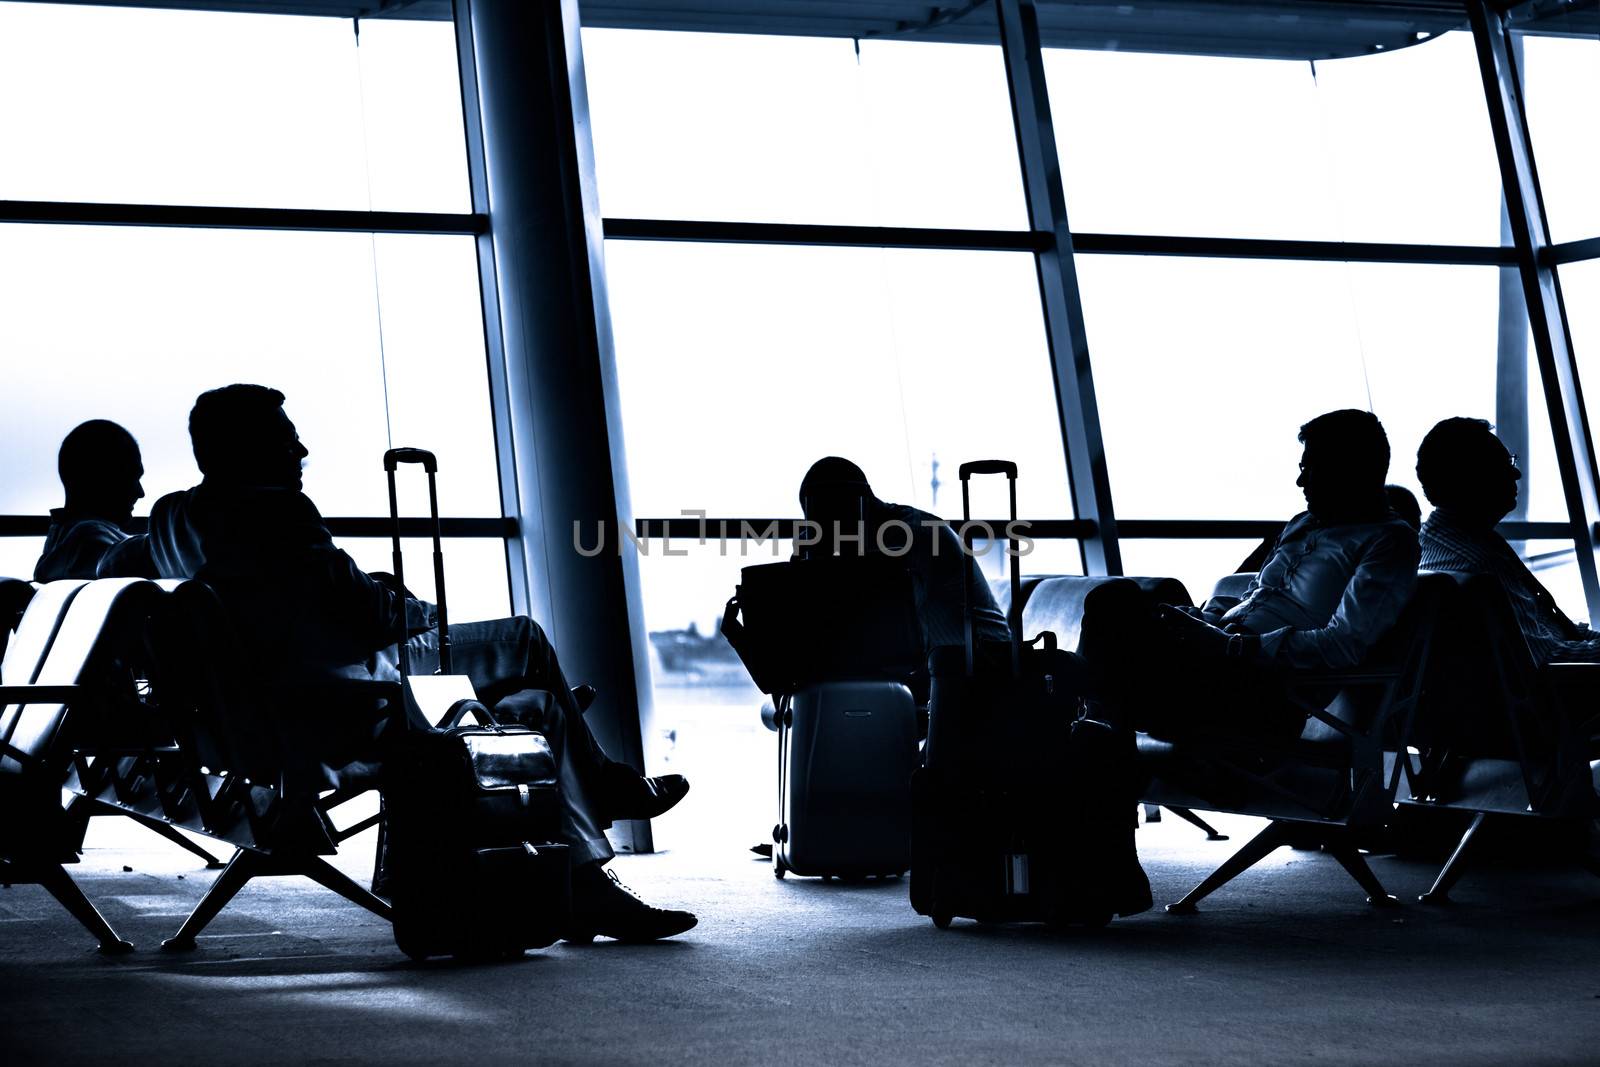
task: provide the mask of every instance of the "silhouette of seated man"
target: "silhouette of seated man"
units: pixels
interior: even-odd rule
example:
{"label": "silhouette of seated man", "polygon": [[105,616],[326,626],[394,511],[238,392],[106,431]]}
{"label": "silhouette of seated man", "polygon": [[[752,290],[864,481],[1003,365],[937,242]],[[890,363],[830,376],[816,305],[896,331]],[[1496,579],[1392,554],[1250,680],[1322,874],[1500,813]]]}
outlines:
{"label": "silhouette of seated man", "polygon": [[977,641],[1008,643],[1011,631],[973,554],[965,550],[956,531],[942,519],[926,511],[876,498],[862,469],[849,460],[830,456],[815,461],[801,482],[799,496],[804,517],[820,526],[819,542],[800,551],[809,558],[853,552],[895,554],[913,575],[917,610],[928,647],[965,644],[963,597],[970,594]]}
{"label": "silhouette of seated man", "polygon": [[[159,498],[152,510],[148,534],[125,541],[106,560],[102,571],[146,577],[203,578],[214,586],[249,647],[286,677],[337,675],[397,680],[395,641],[403,626],[413,671],[430,674],[439,662],[434,608],[367,574],[335,544],[316,507],[301,491],[301,468],[308,452],[283,408],[284,394],[263,386],[238,384],[207,392],[196,400],[189,424],[195,458],[204,476],[199,486]],[[691,913],[650,908],[602,869],[614,855],[602,831],[612,820],[653,818],[678,803],[689,787],[681,775],[647,778],[606,756],[585,723],[547,636],[534,620],[518,617],[452,626],[453,667],[470,676],[481,698],[491,704],[523,689],[548,690],[554,698],[538,723],[557,757],[561,796],[561,834],[572,855],[575,936],[599,934],[625,940],[651,940],[684,932],[697,921]]]}
{"label": "silhouette of seated man", "polygon": [[1341,410],[1321,415],[1299,428],[1304,449],[1298,478],[1308,509],[1291,519],[1243,598],[1215,597],[1201,608],[1178,609],[1160,605],[1132,582],[1112,582],[1095,588],[1086,599],[1078,653],[1087,661],[1089,693],[1117,723],[1169,738],[1208,732],[1296,737],[1306,716],[1283,695],[1287,672],[1297,669],[1337,669],[1357,665],[1396,621],[1416,588],[1417,534],[1391,510],[1383,485],[1390,457],[1387,438],[1376,416],[1360,410]]}
{"label": "silhouette of seated man", "polygon": [[63,440],[58,455],[58,472],[65,492],[65,505],[50,512],[51,521],[42,553],[34,569],[34,581],[45,582],[62,579],[94,579],[104,554],[129,537],[124,528],[130,521],[134,504],[144,496],[141,480],[144,473],[139,445],[130,433],[117,423],[106,420],[89,420],[72,429]]}
{"label": "silhouette of seated man", "polygon": [[1434,509],[1421,529],[1421,566],[1425,569],[1496,576],[1505,588],[1519,628],[1536,663],[1559,661],[1600,661],[1600,634],[1568,618],[1507,542],[1495,530],[1496,524],[1517,507],[1521,475],[1514,458],[1484,419],[1450,418],[1437,423],[1422,440],[1417,457],[1417,475]]}

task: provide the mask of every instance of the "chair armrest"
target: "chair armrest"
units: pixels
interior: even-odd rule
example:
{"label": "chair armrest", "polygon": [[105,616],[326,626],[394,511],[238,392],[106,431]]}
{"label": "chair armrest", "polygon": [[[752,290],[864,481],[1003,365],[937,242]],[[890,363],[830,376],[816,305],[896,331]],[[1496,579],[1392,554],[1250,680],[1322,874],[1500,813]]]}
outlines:
{"label": "chair armrest", "polygon": [[1578,676],[1590,672],[1600,672],[1600,662],[1564,661],[1546,663],[1541,669],[1564,676]]}
{"label": "chair armrest", "polygon": [[0,687],[0,704],[53,703],[68,703],[85,695],[89,687],[78,685],[13,685]]}

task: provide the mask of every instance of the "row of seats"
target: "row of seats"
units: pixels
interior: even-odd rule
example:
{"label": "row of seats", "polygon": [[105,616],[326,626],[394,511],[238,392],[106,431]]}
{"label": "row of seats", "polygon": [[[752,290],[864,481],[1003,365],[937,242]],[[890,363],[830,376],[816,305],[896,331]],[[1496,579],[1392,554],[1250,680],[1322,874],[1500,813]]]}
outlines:
{"label": "row of seats", "polygon": [[[1267,818],[1268,826],[1167,910],[1182,913],[1284,844],[1315,843],[1344,866],[1377,905],[1395,903],[1362,858],[1358,845],[1392,820],[1397,806],[1472,812],[1474,820],[1423,901],[1444,902],[1484,824],[1490,819],[1587,820],[1596,814],[1594,716],[1600,691],[1600,663],[1535,664],[1497,578],[1424,572],[1406,614],[1365,663],[1349,671],[1297,674],[1292,692],[1309,714],[1301,736],[1288,744],[1232,737],[1198,738],[1177,743],[1140,734],[1139,763],[1150,778],[1143,799],[1185,814],[1194,808]],[[1025,635],[1052,630],[1065,648],[1077,645],[1085,597],[1097,584],[1118,579],[1037,575],[1024,582],[1021,618]],[[1166,604],[1191,604],[1187,589],[1171,578],[1134,578]],[[1240,573],[1220,581],[1213,594],[1241,596],[1252,575]],[[1582,852],[1573,859],[1600,874],[1593,858]],[[1009,609],[1009,590],[995,583],[1002,607]]]}
{"label": "row of seats", "polygon": [[[215,858],[180,832],[179,827],[233,846],[233,856],[194,911],[164,948],[193,949],[197,935],[252,876],[302,874],[387,919],[390,906],[326,862],[340,842],[378,822],[377,816],[338,828],[333,810],[376,784],[377,760],[348,739],[400,728],[400,689],[392,683],[337,681],[290,686],[268,682],[231,638],[231,628],[213,592],[202,582],[158,583],[135,579],[52,582],[22,595],[15,581],[0,582],[0,604],[20,607],[0,662],[0,871],[6,883],[40,883],[92,933],[107,954],[131,950],[83,894],[62,865],[76,861],[89,816],[126,814],[221,868]],[[336,789],[312,770],[327,760],[348,774]]]}
{"label": "row of seats", "polygon": [[[0,610],[14,613],[0,665],[0,877],[44,885],[111,953],[130,949],[84,896],[62,866],[76,859],[90,815],[128,815],[215,863],[180,827],[234,847],[225,870],[165,947],[183,950],[247,881],[259,875],[304,875],[386,919],[390,906],[326,862],[342,841],[378,822],[378,815],[338,828],[334,809],[377,784],[372,739],[385,729],[401,729],[400,688],[380,682],[268,683],[234,642],[222,606],[204,582],[58,581],[38,588],[0,580]],[[1406,615],[1368,662],[1353,670],[1296,678],[1309,717],[1301,737],[1287,744],[1223,738],[1171,742],[1141,735],[1138,752],[1150,779],[1144,800],[1180,811],[1197,809],[1266,817],[1270,825],[1168,910],[1183,912],[1282,844],[1314,838],[1380,903],[1394,903],[1356,849],[1360,834],[1390,821],[1396,804],[1471,811],[1475,820],[1425,900],[1444,900],[1482,826],[1491,818],[1580,819],[1595,814],[1591,710],[1600,687],[1600,664],[1534,665],[1494,578],[1424,574]],[[1076,645],[1086,593],[1107,578],[1033,577],[1023,585],[1023,632],[1054,631],[1065,647]],[[1187,591],[1172,579],[1136,579],[1167,602],[1189,603]]]}

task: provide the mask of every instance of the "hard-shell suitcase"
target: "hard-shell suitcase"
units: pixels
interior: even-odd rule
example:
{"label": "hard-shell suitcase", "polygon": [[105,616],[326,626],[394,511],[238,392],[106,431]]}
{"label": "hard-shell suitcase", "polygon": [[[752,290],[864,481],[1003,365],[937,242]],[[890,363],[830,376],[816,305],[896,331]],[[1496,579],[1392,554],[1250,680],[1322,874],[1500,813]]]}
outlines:
{"label": "hard-shell suitcase", "polygon": [[[977,646],[968,610],[965,647],[936,650],[929,663],[932,680],[926,765],[914,775],[911,898],[914,908],[944,928],[957,916],[987,921],[1040,921],[1055,924],[1103,925],[1115,914],[1132,914],[1150,907],[1149,888],[1134,848],[1135,817],[1131,742],[1105,724],[1078,717],[1079,663],[1047,632],[1025,645],[1021,633],[1020,562],[1015,546],[1010,549],[1010,646]],[[964,514],[970,522],[970,478],[977,473],[1003,473],[1008,477],[1012,520],[1016,519],[1016,466],[1006,461],[982,461],[961,466]]]}
{"label": "hard-shell suitcase", "polygon": [[[385,767],[383,843],[379,847],[389,869],[396,944],[415,960],[443,954],[469,958],[507,957],[554,943],[571,925],[570,867],[567,845],[556,843],[560,797],[556,762],[544,734],[520,725],[501,725],[487,707],[475,700],[457,700],[433,729],[412,730],[403,748]],[[399,464],[422,464],[429,480],[439,641],[439,673],[449,676],[452,667],[436,487],[437,460],[431,453],[418,449],[392,449],[385,454],[393,522],[394,575],[403,588],[404,578],[395,478]],[[411,665],[403,632],[399,637],[398,663],[403,678],[410,679]],[[478,725],[460,724],[469,713]]]}
{"label": "hard-shell suitcase", "polygon": [[780,701],[778,708],[780,820],[774,830],[774,874],[781,879],[787,873],[845,877],[901,876],[910,864],[911,809],[910,782],[918,757],[916,706],[909,688],[900,683],[883,681],[815,683]]}

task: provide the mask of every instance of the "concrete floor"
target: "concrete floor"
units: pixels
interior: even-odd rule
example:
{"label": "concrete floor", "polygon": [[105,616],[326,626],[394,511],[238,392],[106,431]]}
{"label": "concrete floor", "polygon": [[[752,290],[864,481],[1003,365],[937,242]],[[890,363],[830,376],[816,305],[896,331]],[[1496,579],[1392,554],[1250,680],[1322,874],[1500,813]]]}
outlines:
{"label": "concrete floor", "polygon": [[[678,941],[651,946],[558,946],[506,965],[411,964],[395,950],[386,924],[302,879],[271,879],[251,885],[212,925],[195,954],[175,958],[156,951],[213,877],[182,852],[119,819],[99,819],[76,877],[138,953],[107,960],[37,886],[0,890],[0,1020],[7,1063],[101,1059],[206,1063],[531,1061],[545,1063],[1404,1063],[1600,1063],[1600,883],[1581,873],[1495,869],[1468,877],[1451,908],[1375,911],[1330,858],[1284,849],[1183,919],[1154,910],[1097,932],[1059,935],[1034,927],[987,928],[964,922],[943,933],[909,909],[903,881],[851,886],[794,878],[779,882],[737,842],[618,859],[615,868],[649,900],[693,908],[702,925]],[[1259,824],[1221,819],[1234,841],[1214,844],[1172,818],[1140,830],[1140,847],[1159,902],[1175,899]],[[1433,874],[1429,865],[1376,857],[1372,866],[1393,892],[1411,902]],[[359,874],[371,853],[360,837],[339,864]]]}

